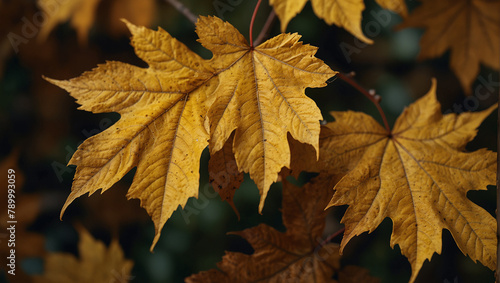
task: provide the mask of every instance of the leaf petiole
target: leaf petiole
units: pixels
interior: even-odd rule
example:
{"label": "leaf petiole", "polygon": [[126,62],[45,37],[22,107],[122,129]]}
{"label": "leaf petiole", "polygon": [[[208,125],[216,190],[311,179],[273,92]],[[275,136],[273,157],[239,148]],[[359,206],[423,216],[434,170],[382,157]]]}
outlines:
{"label": "leaf petiole", "polygon": [[335,232],[334,233],[329,235],[322,243],[321,241],[320,247],[322,247],[329,243],[332,240],[338,236],[344,233],[345,231],[345,227],[344,227],[339,230]]}
{"label": "leaf petiole", "polygon": [[269,15],[264,25],[264,26],[256,39],[254,43],[254,45],[258,45],[269,35],[270,29],[272,26],[276,18],[276,14],[274,10],[272,10]]}
{"label": "leaf petiole", "polygon": [[192,13],[189,8],[187,8],[184,4],[177,0],[164,0],[178,10],[181,13],[191,22],[194,24],[196,24],[197,20],[198,17]]}
{"label": "leaf petiole", "polygon": [[258,0],[258,1],[255,7],[251,20],[250,24],[249,33],[250,47],[252,48],[254,47],[253,38],[253,27],[257,12],[260,5],[262,1],[263,0]]}
{"label": "leaf petiole", "polygon": [[368,91],[362,87],[352,79],[348,76],[341,74],[343,73],[338,73],[336,76],[353,87],[364,95],[375,105],[381,116],[386,130],[387,130],[388,134],[392,133],[391,132],[387,119],[383,110],[380,105],[380,97],[374,93]]}

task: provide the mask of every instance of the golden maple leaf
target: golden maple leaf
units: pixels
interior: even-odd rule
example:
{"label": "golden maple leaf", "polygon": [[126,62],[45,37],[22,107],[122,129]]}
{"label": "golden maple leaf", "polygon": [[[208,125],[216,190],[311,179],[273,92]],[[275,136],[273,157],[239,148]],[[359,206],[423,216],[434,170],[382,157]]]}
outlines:
{"label": "golden maple leaf", "polygon": [[204,60],[161,29],[157,32],[127,23],[133,35],[132,40],[136,54],[151,66],[145,69],[119,62],[109,62],[77,78],[66,81],[48,80],[67,90],[81,104],[80,109],[96,113],[107,112],[118,112],[121,116],[119,121],[103,132],[86,140],[75,153],[68,164],[77,165],[76,173],[71,192],[62,210],[61,214],[74,199],[88,192],[91,194],[102,188],[103,193],[133,168],[137,167],[134,180],[127,196],[131,198],[139,198],[155,224],[156,233],[153,247],[159,238],[161,229],[166,221],[179,205],[184,206],[190,196],[198,196],[199,168],[199,161],[202,151],[207,145],[208,134],[204,127],[203,121],[206,111],[205,101],[214,83],[207,82],[203,86],[199,85],[213,77],[213,73]]}
{"label": "golden maple leaf", "polygon": [[[215,17],[200,17],[197,23],[197,30],[202,44],[214,53],[212,60],[204,60],[161,29],[157,32],[127,23],[133,35],[132,43],[138,56],[150,65],[145,69],[119,62],[109,62],[79,77],[66,81],[47,80],[65,89],[81,104],[80,109],[95,112],[117,112],[122,116],[118,122],[103,132],[86,140],[68,163],[77,167],[72,190],[62,210],[61,215],[71,202],[83,194],[108,189],[133,168],[138,167],[127,197],[140,199],[155,224],[156,233],[152,249],[158,240],[162,227],[179,205],[184,206],[188,198],[198,196],[199,159],[209,137],[204,124],[211,129],[211,153],[218,152],[235,129],[235,138],[232,146],[239,170],[249,172],[261,191],[261,210],[269,188],[283,166],[289,166],[290,154],[286,137],[288,131],[296,140],[311,144],[318,150],[320,112],[315,103],[304,95],[304,88],[324,86],[326,80],[336,73],[314,56],[317,48],[298,42],[298,34],[282,34],[254,48],[247,45],[242,35],[232,26]],[[211,121],[205,123],[208,107],[213,103],[207,116]]]}
{"label": "golden maple leaf", "polygon": [[318,152],[318,143],[320,127],[319,122],[322,118],[320,111],[313,100],[304,95],[305,87],[321,87],[326,85],[326,80],[336,74],[320,60],[314,57],[317,48],[300,43],[298,34],[281,34],[255,47],[250,47],[244,38],[235,28],[219,19],[199,17],[197,28],[201,43],[214,54],[211,63],[215,70],[219,70],[220,85],[216,91],[216,98],[207,115],[210,126],[210,152],[214,153],[220,150],[234,130],[233,151],[240,171],[248,172],[259,188],[261,198],[258,211],[262,210],[267,193],[271,184],[276,181],[282,168],[290,165],[290,153],[287,137],[288,131],[295,140],[312,145]]}
{"label": "golden maple leaf", "polygon": [[79,259],[72,254],[62,253],[54,253],[48,254],[45,258],[45,269],[43,274],[34,278],[36,283],[71,282],[80,283],[86,283],[90,282],[103,283],[116,282],[114,283],[127,282],[131,279],[130,273],[133,266],[133,262],[125,258],[122,250],[117,240],[113,240],[108,248],[100,241],[96,240],[83,228],[78,229],[80,238],[78,246]]}
{"label": "golden maple leaf", "polygon": [[397,120],[391,135],[371,117],[363,113],[353,112],[331,112],[337,121],[328,124],[326,133],[321,137],[320,156],[332,159],[317,167],[335,164],[331,170],[347,174],[334,186],[335,193],[328,207],[335,205],[350,205],[341,221],[347,226],[341,245],[341,251],[350,239],[366,231],[371,232],[388,216],[393,220],[393,231],[390,243],[392,247],[397,243],[413,267],[410,282],[414,281],[424,261],[431,258],[434,252],[441,253],[442,229],[448,229],[462,252],[479,261],[491,269],[496,269],[496,221],[489,213],[469,200],[466,195],[469,190],[485,190],[486,186],[495,183],[496,169],[496,154],[485,149],[469,153],[463,152],[465,145],[475,137],[477,126],[496,108],[496,104],[483,112],[441,115],[435,93],[436,85],[435,80],[429,93],[407,108]]}
{"label": "golden maple leaf", "polygon": [[415,9],[400,27],[404,28],[411,27],[424,27],[426,30],[420,42],[421,49],[419,59],[435,58],[450,50],[450,64],[466,93],[470,93],[472,84],[479,72],[479,65],[482,64],[498,70],[500,66],[500,17],[500,1],[476,0],[444,0],[440,1],[422,0],[422,4]]}
{"label": "golden maple leaf", "polygon": [[[94,23],[96,15],[96,11],[102,0],[38,0],[38,5],[45,15],[45,19],[41,28],[39,36],[40,40],[45,40],[53,29],[59,24],[63,23],[69,20],[72,26],[76,29],[78,41],[83,44],[87,43],[88,34],[90,29]],[[151,21],[155,8],[155,4],[154,0],[144,0],[140,1],[132,0],[128,0],[112,1],[106,0],[111,6],[109,18],[110,20],[109,24],[112,31],[120,31],[122,27],[117,27],[116,21],[122,18],[126,18],[138,25],[148,25]]]}
{"label": "golden maple leaf", "polygon": [[230,233],[242,236],[254,248],[254,253],[249,255],[236,252],[227,252],[222,261],[217,264],[219,270],[215,269],[204,271],[186,278],[186,282],[190,283],[201,282],[296,282],[336,282],[331,276],[340,270],[340,258],[338,244],[330,243],[323,243],[322,236],[325,225],[326,212],[324,209],[331,195],[331,191],[325,186],[323,181],[329,181],[324,179],[317,179],[301,188],[295,186],[285,181],[283,183],[283,203],[282,207],[283,223],[286,228],[286,232],[280,232],[269,226],[264,224],[238,232]]}
{"label": "golden maple leaf", "polygon": [[38,4],[41,9],[47,16],[41,28],[39,36],[40,40],[45,40],[53,29],[59,24],[67,21],[71,18],[71,25],[77,29],[78,40],[81,42],[86,42],[89,30],[94,22],[95,15],[95,11],[98,5],[101,0],[68,0],[64,1],[54,0],[38,0]]}
{"label": "golden maple leaf", "polygon": [[[362,11],[365,9],[364,0],[311,0],[312,7],[316,15],[330,25],[334,24],[340,27],[344,28],[359,39],[367,43],[373,43],[373,41],[364,35],[361,27]],[[308,0],[270,0],[270,5],[272,5],[281,22],[281,30],[285,31],[287,26],[291,19],[301,12]],[[383,7],[399,13],[404,16],[408,13],[404,0],[377,0],[377,3]]]}

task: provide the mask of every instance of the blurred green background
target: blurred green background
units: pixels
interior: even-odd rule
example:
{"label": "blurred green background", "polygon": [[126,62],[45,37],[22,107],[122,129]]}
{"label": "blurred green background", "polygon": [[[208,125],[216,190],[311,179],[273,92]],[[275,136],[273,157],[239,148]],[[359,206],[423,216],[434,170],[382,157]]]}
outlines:
{"label": "blurred green background", "polygon": [[[70,190],[75,167],[65,167],[72,154],[83,140],[103,130],[119,119],[117,114],[95,114],[78,110],[78,106],[67,93],[43,80],[41,75],[57,79],[72,78],[107,61],[117,60],[141,66],[147,66],[134,54],[127,31],[110,28],[123,23],[110,23],[109,13],[112,1],[102,0],[86,44],[78,42],[76,32],[68,22],[58,25],[45,41],[37,40],[36,36],[19,45],[19,52],[15,52],[8,37],[9,33],[21,33],[24,19],[31,19],[38,10],[35,1],[22,0],[10,1],[3,0],[0,5],[0,31],[2,35],[0,50],[0,161],[15,156],[13,164],[24,177],[22,188],[18,187],[18,196],[31,195],[38,197],[40,208],[33,220],[25,224],[28,234],[37,234],[44,239],[43,252],[30,254],[32,242],[23,242],[18,238],[18,245],[27,247],[24,258],[18,265],[27,275],[41,274],[43,270],[42,254],[52,252],[68,252],[77,255],[78,235],[74,227],[80,223],[95,237],[109,245],[112,238],[118,238],[127,258],[133,260],[132,282],[182,282],[185,277],[203,270],[214,269],[226,250],[251,253],[252,249],[243,239],[226,233],[265,223],[284,231],[281,219],[281,183],[273,184],[261,216],[257,212],[259,197],[257,186],[247,177],[235,196],[235,203],[241,216],[239,221],[229,204],[220,200],[208,183],[208,151],[204,152],[201,161],[200,195],[207,197],[203,200],[190,200],[185,211],[177,210],[165,226],[153,254],[149,250],[154,234],[154,225],[136,200],[127,201],[125,195],[133,177],[133,171],[103,195],[83,196],[72,203],[60,222],[59,213]],[[374,89],[382,98],[382,105],[391,125],[404,108],[428,91],[433,77],[438,79],[437,93],[443,112],[480,111],[497,102],[498,87],[488,95],[466,97],[449,65],[449,54],[433,60],[416,61],[422,29],[394,30],[402,20],[397,14],[388,12],[390,21],[385,25],[372,16],[382,9],[372,0],[366,0],[362,27],[379,27],[365,32],[375,44],[361,47],[351,34],[335,26],[328,26],[314,15],[310,3],[290,22],[287,31],[299,33],[305,43],[320,47],[316,55],[334,70],[346,73],[356,72],[355,80],[366,89]],[[393,223],[387,218],[375,232],[354,238],[347,246],[341,263],[363,266],[383,282],[407,282],[411,272],[409,262],[401,255],[397,246],[393,249],[388,245]],[[416,282],[494,282],[493,272],[463,255],[454,243],[450,233],[444,230],[442,255],[434,255],[431,262],[425,262]],[[328,86],[320,89],[307,89],[305,93],[316,101],[327,121],[334,120],[327,114],[331,111],[357,110],[368,113],[381,122],[380,116],[371,102],[343,81],[332,79]],[[157,0],[149,28],[161,27],[206,59],[212,55],[198,43],[193,24],[166,2]],[[228,1],[182,1],[194,14],[222,16],[248,38],[249,23],[256,0]],[[492,114],[481,126],[477,137],[466,149],[473,150],[485,147],[496,151],[495,120]],[[468,193],[470,198],[493,214],[495,209],[495,188],[491,187],[486,191]],[[272,10],[265,0],[257,16],[254,31],[255,38]],[[326,230],[338,229],[345,207],[333,208]],[[482,67],[480,76],[499,79],[496,71]],[[222,2],[232,8],[221,14],[214,8]],[[275,20],[269,36],[280,34],[279,21]],[[356,47],[356,52],[346,56],[341,47],[349,46]],[[2,264],[0,281],[8,282]],[[419,4],[415,1],[407,1],[410,11]],[[303,174],[298,183],[306,181],[311,175]],[[2,249],[5,243],[0,237]],[[340,236],[333,241],[340,242]]]}

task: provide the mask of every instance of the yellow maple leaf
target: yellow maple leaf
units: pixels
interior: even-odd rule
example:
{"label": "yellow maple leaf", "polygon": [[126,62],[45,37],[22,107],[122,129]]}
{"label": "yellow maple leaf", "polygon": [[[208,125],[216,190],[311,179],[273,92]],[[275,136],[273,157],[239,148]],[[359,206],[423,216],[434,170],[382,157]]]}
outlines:
{"label": "yellow maple leaf", "polygon": [[61,215],[72,201],[87,192],[91,194],[102,188],[103,192],[108,189],[134,167],[138,167],[127,197],[141,199],[141,206],[145,207],[155,224],[156,233],[153,247],[159,238],[161,229],[166,221],[179,205],[184,206],[190,196],[198,196],[199,168],[199,161],[202,151],[207,145],[208,134],[203,123],[206,110],[205,99],[215,84],[210,82],[200,85],[213,77],[213,73],[204,60],[161,29],[158,32],[126,23],[133,34],[132,41],[136,54],[150,65],[145,69],[119,62],[109,62],[77,78],[66,81],[48,80],[67,90],[81,104],[80,109],[96,113],[109,112],[117,112],[122,116],[118,122],[103,132],[86,140],[75,153],[68,164],[78,165],[71,192],[62,210]]}
{"label": "yellow maple leaf", "polygon": [[[39,40],[45,40],[51,32],[56,26],[69,20],[71,24],[76,30],[78,41],[82,44],[86,44],[90,28],[94,25],[96,15],[96,11],[102,0],[38,0],[38,5],[45,15],[45,19],[41,28],[39,36]],[[154,14],[155,6],[154,0],[144,0],[140,1],[132,0],[105,0],[106,4],[110,4],[109,14],[107,18],[109,20],[108,24],[112,33],[117,34],[121,33],[123,27],[118,19],[125,18],[138,25],[149,25]]]}
{"label": "yellow maple leaf", "polygon": [[254,253],[249,255],[237,252],[227,252],[222,261],[217,264],[218,268],[196,274],[185,279],[187,283],[203,282],[239,282],[243,283],[250,282],[336,282],[331,276],[340,270],[340,258],[338,244],[330,243],[323,243],[322,236],[325,225],[326,212],[324,209],[332,192],[324,184],[330,180],[323,178],[314,180],[301,188],[294,186],[284,180],[283,185],[283,203],[282,207],[283,223],[286,228],[286,232],[280,232],[270,226],[263,224],[238,232],[230,233],[242,236],[254,248]]}
{"label": "yellow maple leaf", "polygon": [[[68,163],[77,167],[72,190],[62,210],[61,215],[71,202],[85,193],[91,194],[100,189],[104,192],[133,168],[138,167],[127,197],[140,199],[155,224],[156,233],[152,249],[158,240],[162,227],[179,205],[184,206],[188,198],[198,196],[199,159],[209,137],[205,125],[211,129],[211,153],[219,151],[234,130],[235,136],[232,147],[240,171],[249,172],[261,191],[261,209],[270,186],[283,166],[289,166],[290,154],[286,136],[289,131],[296,140],[313,145],[318,150],[320,112],[315,103],[304,95],[304,88],[324,86],[326,80],[336,73],[314,56],[317,48],[298,42],[298,34],[282,34],[254,48],[247,45],[242,35],[232,26],[215,17],[200,17],[197,26],[200,42],[214,53],[212,60],[204,60],[161,29],[157,32],[127,23],[133,35],[132,43],[138,56],[150,65],[145,69],[119,62],[109,62],[79,77],[66,81],[48,80],[65,89],[81,104],[80,109],[95,112],[117,112],[122,116],[118,122],[103,132],[86,140]],[[205,122],[208,107],[213,103],[208,114],[209,121]]]}
{"label": "yellow maple leaf", "polygon": [[199,17],[197,28],[201,43],[215,55],[210,62],[219,72],[220,85],[216,91],[216,98],[207,115],[210,123],[210,152],[214,153],[220,150],[233,131],[235,131],[233,149],[239,170],[250,173],[250,176],[258,186],[261,196],[259,211],[262,210],[267,193],[271,184],[276,181],[282,168],[290,165],[290,152],[287,139],[288,131],[295,140],[312,145],[318,150],[321,113],[313,100],[304,95],[305,87],[321,87],[326,85],[326,80],[336,74],[320,60],[314,57],[317,48],[298,41],[300,37],[298,34],[281,34],[255,47],[250,47],[244,38],[235,28],[219,19]]}
{"label": "yellow maple leaf", "polygon": [[496,221],[489,213],[469,200],[466,195],[469,190],[485,190],[486,186],[495,183],[496,169],[496,154],[485,149],[469,153],[463,152],[465,145],[475,137],[477,126],[496,108],[496,104],[483,112],[442,115],[435,94],[436,84],[433,80],[433,86],[427,94],[406,109],[397,120],[391,135],[371,117],[363,113],[353,112],[331,112],[337,121],[327,124],[328,133],[321,136],[321,154],[338,161],[325,164],[336,164],[335,171],[347,172],[334,188],[335,193],[329,205],[350,205],[341,221],[347,226],[341,245],[342,250],[350,239],[366,231],[371,232],[388,216],[393,220],[393,230],[390,243],[392,247],[397,243],[413,267],[410,282],[414,281],[424,261],[431,258],[434,252],[441,253],[442,229],[449,230],[461,251],[492,269],[496,267]]}
{"label": "yellow maple leaf", "polygon": [[[344,28],[359,39],[367,43],[373,43],[373,41],[364,35],[361,27],[362,11],[365,9],[364,0],[311,0],[312,7],[316,15],[330,25],[334,24],[340,27]],[[281,30],[285,31],[287,26],[291,19],[301,12],[308,0],[270,0],[270,5],[272,5],[281,22]],[[399,13],[405,16],[407,12],[406,5],[403,0],[377,0],[377,3],[383,7]]]}
{"label": "yellow maple leaf", "polygon": [[49,283],[68,282],[83,283],[94,282],[98,283],[123,282],[128,282],[131,278],[130,273],[133,266],[133,262],[126,259],[118,241],[113,240],[108,248],[100,241],[96,240],[83,228],[78,229],[80,238],[78,246],[79,255],[79,259],[72,254],[62,253],[54,253],[48,254],[45,258],[45,269],[43,274],[34,278],[36,283]]}
{"label": "yellow maple leaf", "polygon": [[45,40],[53,29],[59,24],[67,21],[71,18],[71,25],[77,29],[78,40],[83,43],[87,41],[88,33],[94,21],[95,15],[95,11],[98,5],[101,0],[68,0],[64,1],[52,0],[38,0],[38,5],[45,14],[46,18],[41,28],[39,36],[40,40]]}
{"label": "yellow maple leaf", "polygon": [[435,58],[450,50],[450,64],[466,93],[470,93],[472,84],[479,72],[479,65],[482,64],[498,70],[500,66],[500,17],[500,1],[474,0],[444,0],[440,1],[422,0],[422,5],[415,9],[400,27],[404,28],[411,27],[424,27],[426,30],[420,42],[421,49],[419,59]]}

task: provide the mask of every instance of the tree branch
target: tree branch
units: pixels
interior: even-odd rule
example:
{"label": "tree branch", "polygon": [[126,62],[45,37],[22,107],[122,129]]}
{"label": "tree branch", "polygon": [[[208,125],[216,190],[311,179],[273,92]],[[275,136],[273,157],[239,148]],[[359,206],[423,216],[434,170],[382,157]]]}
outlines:
{"label": "tree branch", "polygon": [[254,45],[259,45],[263,40],[269,36],[270,30],[273,24],[275,19],[276,19],[276,15],[274,9],[273,9],[269,15],[264,25],[264,26],[256,39],[254,43]]}
{"label": "tree branch", "polygon": [[190,21],[194,24],[196,24],[197,20],[197,16],[192,13],[185,5],[178,0],[164,0],[178,10],[181,13]]}
{"label": "tree branch", "polygon": [[330,241],[341,234],[345,232],[345,227],[344,227],[339,230],[328,236],[320,245],[320,247],[322,247],[329,243]]}
{"label": "tree branch", "polygon": [[254,47],[253,40],[253,28],[257,12],[262,1],[263,0],[258,0],[258,1],[254,9],[254,11],[251,19],[249,31],[249,35],[250,47],[252,48]]}
{"label": "tree branch", "polygon": [[337,77],[341,79],[353,87],[367,97],[373,103],[374,103],[381,116],[383,120],[384,126],[388,133],[391,133],[391,131],[386,117],[384,112],[380,105],[380,100],[381,100],[380,96],[376,95],[375,92],[368,91],[362,87],[350,77],[342,74],[338,72]]}

